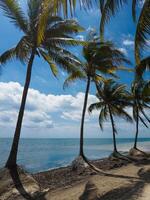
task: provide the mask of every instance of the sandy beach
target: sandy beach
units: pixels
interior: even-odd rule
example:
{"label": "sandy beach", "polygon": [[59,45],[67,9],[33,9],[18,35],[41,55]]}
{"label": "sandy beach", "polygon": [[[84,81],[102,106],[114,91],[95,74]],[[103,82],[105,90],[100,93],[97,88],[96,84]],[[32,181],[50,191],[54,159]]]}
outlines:
{"label": "sandy beach", "polygon": [[107,158],[90,162],[100,169],[105,173],[97,173],[88,167],[84,169],[76,171],[72,170],[71,166],[34,174],[29,174],[25,172],[20,168],[15,172],[11,172],[6,169],[0,169],[0,200],[14,200],[30,199],[53,200],[118,200],[149,200],[150,192],[150,159],[145,159],[145,158],[134,160],[132,163],[124,160],[120,160],[116,159],[112,160]]}

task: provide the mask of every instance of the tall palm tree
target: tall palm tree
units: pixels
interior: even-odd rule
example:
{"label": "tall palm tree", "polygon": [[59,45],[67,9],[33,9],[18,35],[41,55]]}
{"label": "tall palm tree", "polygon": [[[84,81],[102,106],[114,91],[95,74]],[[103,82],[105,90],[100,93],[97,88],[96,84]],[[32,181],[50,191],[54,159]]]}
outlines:
{"label": "tall palm tree", "polygon": [[79,70],[74,73],[70,73],[72,74],[67,78],[65,82],[65,86],[69,84],[71,81],[75,81],[77,79],[85,80],[87,85],[86,84],[86,88],[83,107],[82,114],[80,132],[80,144],[79,157],[85,158],[83,146],[84,146],[84,125],[86,110],[87,108],[88,96],[90,88],[91,81],[92,81],[98,84],[99,81],[104,80],[103,76],[101,75],[110,75],[116,77],[115,72],[120,69],[125,69],[119,66],[123,63],[130,63],[126,58],[122,52],[121,52],[116,48],[114,46],[111,42],[100,42],[98,37],[93,33],[90,33],[88,37],[88,45],[86,45],[83,49],[83,56],[85,60],[81,66]]}
{"label": "tall palm tree", "polygon": [[[132,11],[133,19],[136,23],[136,20],[137,22],[135,37],[135,55],[136,65],[139,65],[142,58],[141,51],[147,46],[149,46],[147,41],[150,39],[150,11],[149,13],[150,7],[150,0],[145,0],[141,9],[140,15],[138,19],[137,21],[136,19],[136,6],[142,1],[138,0],[132,0]],[[105,24],[109,22],[112,16],[115,16],[119,9],[125,4],[131,1],[127,0],[105,0],[102,2],[104,2],[102,10],[102,14],[100,26],[100,30],[102,39],[103,39],[104,31]]]}
{"label": "tall palm tree", "polygon": [[144,110],[150,108],[149,103],[150,105],[150,91],[148,94],[147,92],[149,88],[149,92],[150,90],[150,82],[142,81],[144,80],[140,80],[136,82],[135,81],[132,87],[131,93],[131,97],[133,101],[132,107],[133,111],[133,117],[135,121],[136,127],[136,131],[134,145],[134,149],[137,149],[137,143],[139,131],[139,122],[141,122],[144,126],[148,128],[147,123],[146,124],[145,120],[150,123],[150,119]]}
{"label": "tall palm tree", "polygon": [[[48,63],[52,72],[56,76],[57,74],[57,65],[62,67],[69,72],[71,72],[80,64],[76,57],[65,48],[67,46],[80,44],[81,42],[73,39],[71,35],[79,32],[83,30],[83,28],[79,26],[77,22],[73,20],[64,20],[60,17],[51,15],[51,8],[49,8],[49,15],[47,19],[43,19],[43,24],[41,18],[42,14],[41,9],[41,0],[28,0],[28,16],[23,12],[18,1],[16,0],[0,0],[0,7],[3,9],[4,13],[24,34],[16,46],[8,50],[0,56],[0,60],[1,64],[4,64],[11,59],[15,57],[21,61],[27,63],[27,70],[25,83],[19,112],[13,141],[12,146],[9,157],[6,164],[6,167],[11,168],[16,166],[17,160],[17,155],[22,123],[25,107],[27,95],[30,83],[32,68],[34,59],[36,56],[41,57]],[[41,35],[41,30],[44,30],[44,35]]]}
{"label": "tall palm tree", "polygon": [[96,95],[99,100],[98,102],[91,104],[89,108],[89,112],[91,112],[94,110],[100,110],[99,119],[100,128],[103,130],[103,122],[109,118],[111,122],[113,135],[113,144],[114,148],[113,153],[114,157],[118,152],[116,142],[116,137],[117,129],[116,129],[114,117],[120,117],[125,119],[130,122],[132,122],[132,118],[131,117],[125,110],[126,107],[129,106],[128,98],[128,92],[125,90],[126,86],[124,85],[115,83],[112,79],[109,79],[99,84],[97,88],[98,90],[97,94]]}

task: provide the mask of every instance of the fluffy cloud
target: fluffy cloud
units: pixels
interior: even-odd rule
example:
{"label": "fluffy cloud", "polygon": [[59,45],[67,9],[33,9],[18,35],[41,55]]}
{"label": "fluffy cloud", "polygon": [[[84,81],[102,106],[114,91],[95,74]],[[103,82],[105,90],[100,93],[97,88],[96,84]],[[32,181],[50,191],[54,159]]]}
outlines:
{"label": "fluffy cloud", "polygon": [[134,41],[130,39],[127,39],[123,40],[123,45],[128,46],[133,46],[134,45]]}
{"label": "fluffy cloud", "polygon": [[[55,122],[52,116],[56,114],[58,115],[57,117],[61,119],[65,119],[70,120],[77,121],[81,119],[81,112],[84,99],[84,93],[79,93],[75,96],[69,95],[58,95],[48,94],[48,95],[41,93],[38,91],[33,89],[29,89],[29,93],[28,95],[25,113],[24,122],[24,126],[27,127],[31,128],[40,127],[48,128],[53,127]],[[20,105],[23,88],[19,83],[13,82],[5,83],[1,82],[0,85],[0,92],[1,90],[0,97],[0,124],[1,126],[5,126],[8,124],[12,126],[16,123],[17,115],[19,108]],[[96,101],[96,97],[92,95],[89,95],[89,104]],[[87,117],[88,119],[88,114]]]}
{"label": "fluffy cloud", "polygon": [[[50,94],[46,95],[34,89],[29,89],[25,113],[23,123],[22,137],[71,137],[79,137],[80,125],[81,116],[84,98],[84,93],[80,92],[74,96],[70,95],[58,95]],[[14,131],[21,99],[22,92],[23,88],[19,83],[13,82],[6,83],[0,82],[0,119],[1,137],[11,137]],[[111,137],[112,133],[110,121],[105,122],[104,127],[104,134],[99,135],[100,130],[98,122],[98,112],[94,111],[91,116],[87,111],[86,115],[85,126],[85,137]],[[131,132],[134,132],[134,126],[126,122],[122,119],[116,119],[116,124],[119,133],[119,137],[130,137]],[[96,98],[94,95],[89,95],[88,105],[98,100]],[[148,129],[146,133],[145,128],[142,134],[143,137],[147,135]],[[132,113],[131,109],[127,109],[129,113]],[[143,127],[140,129],[143,130]]]}

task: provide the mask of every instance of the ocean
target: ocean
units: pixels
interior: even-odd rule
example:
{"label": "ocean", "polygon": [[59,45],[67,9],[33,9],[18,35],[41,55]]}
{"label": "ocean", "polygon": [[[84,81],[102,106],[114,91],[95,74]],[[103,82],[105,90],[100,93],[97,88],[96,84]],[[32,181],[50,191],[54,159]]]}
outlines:
{"label": "ocean", "polygon": [[[79,139],[21,139],[20,142],[19,147],[18,160],[18,164],[24,167],[28,171],[32,173],[43,171],[54,168],[65,166],[71,163],[75,157],[77,157],[79,150]],[[84,148],[86,156],[90,159],[97,159],[106,157],[110,155],[112,151],[112,139],[103,139],[100,138],[96,139],[85,139],[85,143]],[[12,139],[5,139],[0,138],[0,168],[4,166],[10,150]],[[125,139],[117,139],[118,150],[124,152],[128,151],[133,145],[134,139],[127,138]],[[138,143],[140,148],[146,151],[150,151],[150,138],[140,138]]]}

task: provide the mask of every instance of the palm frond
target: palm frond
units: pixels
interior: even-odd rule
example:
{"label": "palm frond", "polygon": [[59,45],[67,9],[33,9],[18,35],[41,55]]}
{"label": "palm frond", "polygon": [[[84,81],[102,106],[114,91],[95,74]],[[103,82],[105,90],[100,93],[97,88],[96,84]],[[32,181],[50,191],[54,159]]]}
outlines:
{"label": "palm frond", "polygon": [[105,107],[103,107],[100,112],[99,117],[99,124],[102,131],[103,131],[103,123],[106,118],[106,111]]}
{"label": "palm frond", "polygon": [[136,8],[137,2],[140,0],[132,0],[132,13],[133,21],[136,22]]}
{"label": "palm frond", "polygon": [[37,23],[37,43],[38,47],[43,41],[45,36],[45,33],[47,25],[48,20],[49,18],[51,8],[52,10],[52,5],[51,7],[49,0],[43,0],[41,4],[41,6],[39,10],[38,18]]}
{"label": "palm frond", "polygon": [[30,53],[31,53],[32,44],[29,43],[28,38],[27,36],[23,36],[18,43],[16,47],[16,58],[20,60],[20,61],[24,63],[24,62],[28,62]]}
{"label": "palm frond", "polygon": [[148,46],[147,42],[149,38],[150,32],[150,0],[145,0],[145,2],[142,9],[138,22],[135,36],[135,56],[136,64],[139,65],[140,63],[141,57],[141,53],[144,47],[148,47],[149,49],[149,44]]}
{"label": "palm frond", "polygon": [[64,90],[67,86],[68,88],[68,85],[78,79],[83,80],[85,80],[87,77],[85,73],[84,75],[84,72],[78,70],[74,72],[69,75],[65,81],[63,85]]}
{"label": "palm frond", "polygon": [[147,128],[149,128],[142,117],[139,115],[139,118],[143,125]]}
{"label": "palm frond", "polygon": [[56,21],[55,23],[51,24],[49,24],[48,29],[47,29],[45,34],[47,38],[54,37],[59,37],[57,36],[62,37],[64,35],[68,35],[68,36],[72,34],[76,34],[80,32],[84,31],[84,28],[80,26],[76,20],[59,20],[58,22]]}
{"label": "palm frond", "polygon": [[34,32],[37,27],[36,28],[37,24],[37,21],[40,10],[41,4],[41,0],[28,0],[28,12],[27,10],[28,14],[29,22],[30,30],[32,30]]}
{"label": "palm frond", "polygon": [[115,15],[118,11],[120,8],[121,6],[122,8],[123,4],[128,2],[128,0],[107,0],[103,9],[103,10],[101,18],[100,27],[101,39],[104,40],[104,30],[105,24],[109,22],[112,16],[116,16]]}
{"label": "palm frond", "polygon": [[106,1],[107,0],[101,0],[99,2],[100,6],[100,10],[102,14]]}
{"label": "palm frond", "polygon": [[136,66],[136,73],[139,77],[143,77],[142,76],[144,72],[144,71],[149,70],[150,70],[150,56],[148,57],[147,57],[141,60],[139,64],[139,65]]}
{"label": "palm frond", "polygon": [[16,26],[18,28],[25,32],[27,32],[27,20],[21,8],[20,7],[19,2],[16,0],[0,0],[0,6],[3,10],[6,17],[7,16]]}
{"label": "palm frond", "polygon": [[16,57],[16,48],[14,48],[16,47],[12,48],[3,53],[0,57],[0,62],[1,64],[5,64],[9,61]]}
{"label": "palm frond", "polygon": [[56,64],[60,67],[61,67],[69,73],[73,73],[77,70],[77,66],[81,65],[80,64],[80,62],[75,59],[71,57],[66,54],[59,52],[58,52],[53,49],[54,50],[50,49],[49,49],[48,53],[49,55]]}
{"label": "palm frond", "polygon": [[50,43],[53,45],[53,44],[61,46],[69,46],[67,45],[71,46],[86,45],[87,43],[87,42],[79,40],[73,39],[74,38],[69,38],[63,37],[65,38],[61,37],[63,38],[59,37],[55,37],[51,38],[47,41]]}
{"label": "palm frond", "polygon": [[118,94],[119,95],[121,95],[123,91],[123,94],[125,94],[125,90],[126,86],[125,84],[123,85],[118,85],[120,84],[116,85],[115,84],[114,91],[113,90],[111,95],[114,96]]}
{"label": "palm frond", "polygon": [[88,110],[90,113],[94,110],[100,110],[104,105],[104,103],[102,102],[96,102],[98,103],[94,103],[89,106]]}
{"label": "palm frond", "polygon": [[52,72],[55,77],[59,74],[58,73],[57,67],[53,61],[52,60],[50,56],[44,51],[40,49],[39,50],[39,51],[41,55],[44,59],[49,65]]}
{"label": "palm frond", "polygon": [[131,123],[133,122],[132,117],[124,110],[120,107],[118,106],[112,106],[115,108],[114,113],[114,115],[119,116],[122,118],[123,118],[127,121]]}

